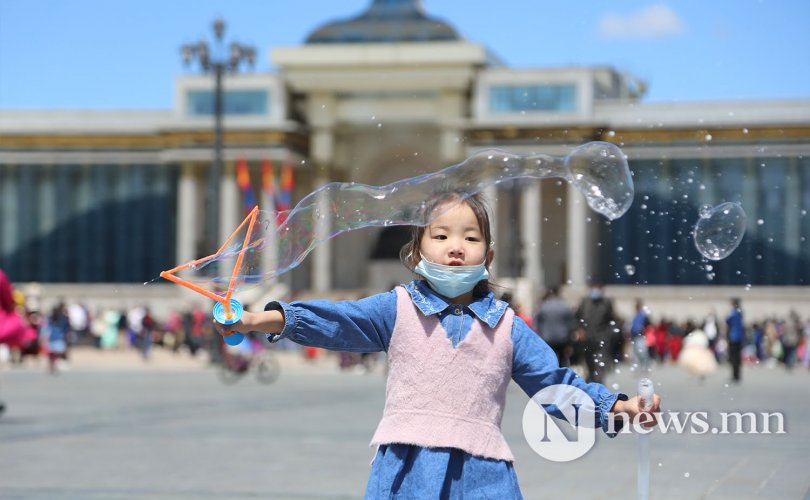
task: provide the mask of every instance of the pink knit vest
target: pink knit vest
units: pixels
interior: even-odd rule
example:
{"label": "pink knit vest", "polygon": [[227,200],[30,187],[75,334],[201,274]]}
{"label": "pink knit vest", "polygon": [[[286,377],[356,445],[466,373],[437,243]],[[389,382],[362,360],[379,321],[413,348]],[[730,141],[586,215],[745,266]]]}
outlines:
{"label": "pink knit vest", "polygon": [[460,449],[478,457],[513,461],[513,456],[500,430],[506,395],[512,369],[512,347],[511,332],[514,314],[509,308],[496,327],[492,328],[476,319],[466,337],[455,349],[436,315],[426,316],[419,311],[404,288],[397,287],[397,316],[388,351],[389,368],[384,414],[372,439],[372,445],[399,443],[428,447],[450,447]]}

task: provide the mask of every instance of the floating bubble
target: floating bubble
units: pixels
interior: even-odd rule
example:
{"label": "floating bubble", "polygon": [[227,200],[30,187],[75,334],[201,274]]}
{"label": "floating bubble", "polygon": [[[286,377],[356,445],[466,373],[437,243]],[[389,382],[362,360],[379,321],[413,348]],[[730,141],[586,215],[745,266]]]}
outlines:
{"label": "floating bubble", "polygon": [[[632,203],[634,192],[633,181],[624,155],[616,145],[603,142],[591,142],[578,147],[565,157],[536,154],[524,156],[493,149],[478,152],[463,162],[433,173],[402,180],[383,186],[374,186],[355,183],[330,183],[304,197],[292,210],[280,213],[261,210],[251,224],[244,222],[215,255],[200,259],[171,271],[187,273],[196,270],[191,276],[183,276],[183,281],[204,284],[221,292],[226,287],[230,294],[241,284],[261,281],[279,276],[300,264],[310,252],[322,243],[342,233],[362,228],[407,225],[425,226],[442,213],[431,200],[448,192],[458,193],[455,203],[498,184],[515,179],[536,179],[559,178],[569,182],[582,192],[591,208],[612,220],[624,214]],[[241,260],[240,265],[234,276],[210,277],[220,272],[203,271],[214,262]],[[264,257],[270,252],[274,253],[272,260]],[[445,204],[443,209],[449,209],[453,204]]]}
{"label": "floating bubble", "polygon": [[634,275],[636,271],[635,266],[629,264],[624,266],[626,267],[624,268],[627,275],[632,276]]}
{"label": "floating bubble", "polygon": [[705,204],[700,207],[699,212],[700,217],[703,218],[707,219],[711,217],[713,209],[710,204]]}
{"label": "floating bubble", "polygon": [[708,216],[704,216],[701,208],[701,215],[693,231],[695,246],[704,257],[711,260],[720,260],[731,254],[741,242],[745,232],[746,222],[746,214],[739,203],[726,202],[712,208]]}

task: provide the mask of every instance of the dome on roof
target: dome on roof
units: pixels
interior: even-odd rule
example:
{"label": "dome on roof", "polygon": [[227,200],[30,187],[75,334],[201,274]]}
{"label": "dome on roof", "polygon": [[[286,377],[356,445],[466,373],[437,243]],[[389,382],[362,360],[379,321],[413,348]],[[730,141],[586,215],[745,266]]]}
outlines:
{"label": "dome on roof", "polygon": [[454,28],[447,23],[428,16],[424,11],[419,0],[373,0],[371,6],[359,16],[345,20],[333,21],[318,28],[307,37],[305,44],[352,43],[386,43],[409,42],[448,41],[460,40],[461,38]]}

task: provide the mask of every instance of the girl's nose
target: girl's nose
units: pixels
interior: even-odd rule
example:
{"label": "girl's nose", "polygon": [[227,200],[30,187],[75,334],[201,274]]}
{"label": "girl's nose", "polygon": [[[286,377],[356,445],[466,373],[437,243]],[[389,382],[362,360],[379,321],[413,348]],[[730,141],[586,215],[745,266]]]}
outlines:
{"label": "girl's nose", "polygon": [[459,245],[454,245],[450,248],[449,252],[449,256],[458,258],[462,258],[463,256],[463,250]]}

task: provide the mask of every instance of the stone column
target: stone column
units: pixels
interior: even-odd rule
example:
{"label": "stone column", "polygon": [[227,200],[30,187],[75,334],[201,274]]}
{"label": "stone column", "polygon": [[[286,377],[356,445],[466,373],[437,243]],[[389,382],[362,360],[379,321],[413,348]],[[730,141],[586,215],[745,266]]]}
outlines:
{"label": "stone column", "polygon": [[[332,285],[332,246],[329,237],[331,230],[331,222],[329,218],[330,211],[329,207],[331,199],[323,192],[317,201],[317,206],[315,226],[317,241],[322,242],[316,248],[313,253],[314,260],[313,264],[312,286],[315,291],[321,293],[329,291]],[[317,182],[318,188],[329,181],[319,174]]]}
{"label": "stone column", "polygon": [[584,290],[588,284],[588,240],[586,232],[587,226],[587,206],[584,196],[572,185],[568,184],[567,191],[566,215],[567,219],[566,268],[569,285],[576,290]]}
{"label": "stone column", "polygon": [[[265,243],[262,252],[262,273],[266,273],[277,270],[279,263],[279,254],[277,229],[275,201],[272,194],[262,190],[260,207],[261,205],[262,212],[259,218],[268,221],[260,227],[265,239]],[[269,281],[270,284],[274,284],[278,281],[276,277]]]}
{"label": "stone column", "polygon": [[194,164],[189,162],[184,162],[181,167],[177,191],[177,210],[176,257],[175,261],[179,264],[188,262],[203,256],[196,254],[196,243],[198,236],[198,221],[199,217],[197,212],[198,198],[198,188],[194,173]]}
{"label": "stone column", "polygon": [[[533,292],[545,286],[543,269],[541,260],[542,246],[542,235],[541,192],[540,180],[526,180],[521,199],[521,232],[523,236],[523,249],[524,275],[529,281]],[[532,305],[534,297],[530,297]]]}
{"label": "stone column", "polygon": [[[313,129],[311,147],[311,156],[317,170],[314,189],[317,189],[331,181],[331,168],[335,152],[334,143],[334,134],[336,99],[333,93],[313,93],[308,99],[308,116]],[[321,242],[312,252],[313,265],[312,270],[311,287],[317,292],[322,293],[332,289],[332,244],[328,238],[331,231],[331,220],[327,215],[318,219],[315,226],[316,238]],[[318,210],[320,214],[329,214],[329,199],[324,196],[318,199]]]}
{"label": "stone column", "polygon": [[496,252],[496,256],[489,268],[490,274],[493,278],[496,278],[498,271],[496,263],[498,258],[498,246],[501,236],[498,230],[498,189],[495,185],[485,188],[482,193],[486,206],[489,208],[490,226],[494,248]]}
{"label": "stone column", "polygon": [[444,90],[439,97],[439,124],[441,128],[440,135],[440,155],[443,162],[448,164],[457,163],[464,159],[464,150],[460,135],[459,125],[464,114],[465,100],[460,91]]}
{"label": "stone column", "polygon": [[221,180],[221,197],[219,210],[220,216],[220,245],[235,230],[243,218],[240,209],[240,194],[236,182],[234,164],[231,160],[225,163],[223,170],[223,176]]}

